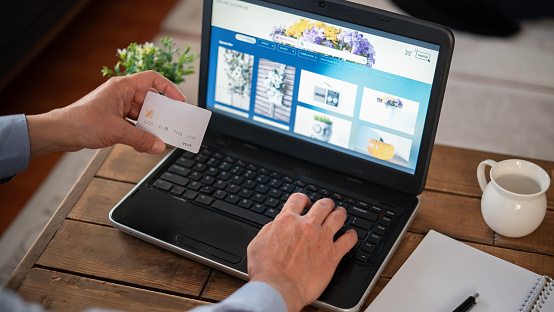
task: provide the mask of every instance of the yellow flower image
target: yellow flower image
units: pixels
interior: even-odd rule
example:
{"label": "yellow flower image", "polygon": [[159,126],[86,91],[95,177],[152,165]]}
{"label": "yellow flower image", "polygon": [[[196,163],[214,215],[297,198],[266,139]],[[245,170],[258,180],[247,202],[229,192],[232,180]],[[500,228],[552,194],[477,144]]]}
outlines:
{"label": "yellow flower image", "polygon": [[342,29],[338,29],[332,26],[324,26],[325,31],[324,33],[326,38],[330,41],[336,42],[338,41],[337,36],[339,34],[342,32]]}
{"label": "yellow flower image", "polygon": [[291,36],[297,39],[301,37],[303,32],[306,28],[310,26],[310,24],[309,20],[302,18],[301,20],[292,25],[287,29],[285,33],[287,36]]}

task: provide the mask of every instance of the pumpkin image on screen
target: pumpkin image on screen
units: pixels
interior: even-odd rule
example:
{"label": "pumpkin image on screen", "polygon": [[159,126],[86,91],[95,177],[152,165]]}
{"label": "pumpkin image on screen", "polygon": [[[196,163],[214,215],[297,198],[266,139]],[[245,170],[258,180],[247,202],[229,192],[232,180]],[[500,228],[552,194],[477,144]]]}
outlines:
{"label": "pumpkin image on screen", "polygon": [[370,154],[371,155],[379,159],[386,160],[391,159],[394,155],[394,146],[386,143],[381,140],[370,139],[367,144],[367,148]]}

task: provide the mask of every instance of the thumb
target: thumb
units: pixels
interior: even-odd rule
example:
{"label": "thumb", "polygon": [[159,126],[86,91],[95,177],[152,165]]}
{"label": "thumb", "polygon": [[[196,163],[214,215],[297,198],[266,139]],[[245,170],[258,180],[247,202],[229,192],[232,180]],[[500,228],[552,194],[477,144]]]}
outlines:
{"label": "thumb", "polygon": [[152,154],[157,154],[161,153],[165,150],[166,144],[160,139],[154,135],[138,128],[130,124],[126,124],[119,143],[121,143],[133,147],[136,151],[140,152],[144,152]]}

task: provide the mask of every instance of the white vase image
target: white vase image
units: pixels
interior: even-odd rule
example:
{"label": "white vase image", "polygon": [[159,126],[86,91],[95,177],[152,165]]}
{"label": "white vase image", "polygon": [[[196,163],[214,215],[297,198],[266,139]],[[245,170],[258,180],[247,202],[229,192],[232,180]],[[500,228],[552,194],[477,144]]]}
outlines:
{"label": "white vase image", "polygon": [[325,123],[317,120],[315,120],[313,125],[312,128],[312,132],[311,137],[324,142],[329,142],[330,139],[332,134],[332,124]]}
{"label": "white vase image", "polygon": [[282,105],[283,97],[283,93],[279,91],[276,91],[271,94],[268,100],[269,102],[269,115],[270,117],[274,117],[274,113],[275,107],[277,104],[278,106]]}

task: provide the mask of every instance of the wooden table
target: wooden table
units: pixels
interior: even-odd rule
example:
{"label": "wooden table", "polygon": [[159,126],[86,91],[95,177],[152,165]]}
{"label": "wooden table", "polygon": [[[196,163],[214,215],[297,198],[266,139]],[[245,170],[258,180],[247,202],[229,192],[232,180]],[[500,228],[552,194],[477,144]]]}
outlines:
{"label": "wooden table", "polygon": [[[116,146],[99,151],[6,285],[28,300],[40,302],[45,308],[57,311],[81,311],[90,307],[98,307],[131,311],[182,311],[203,303],[221,301],[245,282],[229,275],[150,244],[114,229],[108,221],[108,211],[163,157],[137,153],[127,146]],[[476,168],[480,161],[491,158],[498,161],[513,157],[444,146],[435,146],[426,188],[420,196],[421,202],[419,213],[368,299],[366,307],[389,281],[431,228],[486,252],[538,273],[554,276],[554,182],[548,192],[548,210],[541,226],[533,233],[525,237],[516,239],[503,237],[494,233],[485,223],[480,212],[481,191],[476,180]],[[554,175],[554,162],[532,160],[546,170],[552,179]],[[319,311],[309,305],[304,311]]]}

